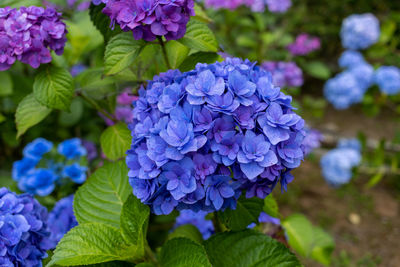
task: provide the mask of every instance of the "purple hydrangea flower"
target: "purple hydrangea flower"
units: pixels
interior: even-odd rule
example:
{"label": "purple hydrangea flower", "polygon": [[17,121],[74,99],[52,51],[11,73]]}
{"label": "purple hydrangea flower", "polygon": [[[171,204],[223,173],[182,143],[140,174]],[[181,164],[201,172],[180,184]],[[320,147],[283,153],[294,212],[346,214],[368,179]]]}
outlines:
{"label": "purple hydrangea flower", "polygon": [[275,13],[285,13],[292,5],[292,4],[291,0],[265,0],[267,5],[270,12]]}
{"label": "purple hydrangea flower", "polygon": [[237,200],[243,189],[248,197],[256,196],[262,198],[271,193],[276,184],[280,181],[284,189],[291,180],[290,170],[299,166],[304,154],[302,142],[304,137],[304,120],[294,113],[291,104],[291,97],[285,95],[274,85],[270,74],[253,63],[235,58],[228,58],[224,61],[211,64],[198,64],[193,71],[182,73],[176,70],[157,76],[148,83],[146,90],[141,90],[139,99],[134,103],[133,120],[129,127],[132,131],[132,147],[127,153],[126,162],[129,168],[128,176],[134,193],[142,202],[151,206],[152,212],[159,214],[167,214],[175,210],[214,211],[228,208],[235,208]]}
{"label": "purple hydrangea flower", "polygon": [[73,202],[74,194],[64,198],[58,201],[55,205],[52,211],[51,211],[47,220],[47,224],[49,228],[51,234],[47,240],[47,245],[50,249],[54,249],[58,243],[61,239],[69,230],[78,225],[78,223],[74,215],[73,206]]}
{"label": "purple hydrangea flower", "polygon": [[320,40],[318,37],[314,37],[310,36],[307,34],[303,33],[296,37],[296,39],[294,43],[290,44],[287,48],[292,55],[306,55],[316,50],[320,49],[321,45]]}
{"label": "purple hydrangea flower", "polygon": [[30,65],[34,68],[38,68],[42,64],[51,62],[52,58],[50,53],[53,49],[57,55],[62,55],[67,38],[65,36],[67,32],[65,23],[61,21],[61,13],[57,13],[55,9],[51,8],[45,9],[41,7],[31,6],[29,7],[21,7],[20,9],[0,8],[0,72],[9,69],[14,63],[17,60]]}
{"label": "purple hydrangea flower", "polygon": [[5,266],[41,266],[42,260],[47,257],[46,250],[51,248],[45,245],[47,244],[46,240],[50,233],[46,224],[47,216],[47,212],[46,208],[42,206],[33,198],[27,194],[17,195],[4,187],[0,189],[0,265]]}
{"label": "purple hydrangea flower", "polygon": [[315,149],[320,147],[323,140],[323,135],[318,130],[314,129],[307,128],[306,131],[306,135],[302,143],[304,153],[306,154],[304,155],[309,155]]}
{"label": "purple hydrangea flower", "polygon": [[348,17],[343,21],[340,35],[342,39],[342,44],[344,48],[354,50],[364,49],[374,44],[379,40],[380,34],[380,27],[378,19],[371,13],[358,15],[356,14]]}
{"label": "purple hydrangea flower", "polygon": [[[235,9],[242,5],[248,6],[252,6],[254,4],[254,0],[205,0],[204,2],[206,7],[208,8],[213,7],[211,8],[219,9],[221,8],[234,10]],[[263,2],[263,6],[264,8],[264,4]],[[262,10],[264,9],[263,7]]]}
{"label": "purple hydrangea flower", "polygon": [[[143,0],[139,1],[135,0],[111,0],[105,1],[101,1],[106,4],[102,12],[110,17],[113,27],[116,23],[125,31],[132,31],[133,35],[136,40],[143,39],[147,41],[153,41],[158,37],[163,36],[168,40],[174,40],[182,38],[186,31],[186,26],[191,16],[195,16],[194,9],[194,0],[176,0],[172,1],[158,0]],[[93,3],[100,4],[98,0]]]}
{"label": "purple hydrangea flower", "polygon": [[176,218],[176,222],[174,226],[174,229],[182,225],[191,224],[198,228],[204,239],[208,239],[214,232],[214,227],[212,221],[204,219],[208,213],[203,211],[196,212],[189,210],[183,210],[179,213],[181,214]]}
{"label": "purple hydrangea flower", "polygon": [[263,63],[262,66],[267,71],[271,72],[273,79],[274,85],[281,87],[297,87],[302,86],[304,81],[303,78],[303,73],[301,69],[293,62],[273,62],[269,61]]}

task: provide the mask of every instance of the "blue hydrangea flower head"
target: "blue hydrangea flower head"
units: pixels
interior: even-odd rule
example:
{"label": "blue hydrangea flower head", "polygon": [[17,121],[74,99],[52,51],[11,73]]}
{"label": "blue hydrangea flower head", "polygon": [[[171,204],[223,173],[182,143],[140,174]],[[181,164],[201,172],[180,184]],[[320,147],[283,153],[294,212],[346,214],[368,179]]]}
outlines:
{"label": "blue hydrangea flower head", "polygon": [[37,138],[32,142],[30,143],[24,148],[23,153],[24,157],[34,158],[35,159],[41,159],[43,155],[47,153],[53,148],[53,143],[43,138]]}
{"label": "blue hydrangea flower head", "polygon": [[394,95],[400,93],[400,69],[396,67],[392,66],[381,66],[375,73],[374,80],[375,82],[379,87],[382,93],[384,93],[388,95]]}
{"label": "blue hydrangea flower head", "polygon": [[302,141],[304,137],[304,120],[294,112],[291,103],[291,97],[284,94],[273,84],[271,74],[249,61],[236,58],[228,58],[224,61],[211,64],[198,64],[194,70],[184,73],[176,70],[161,74],[148,83],[147,87],[140,91],[140,97],[134,104],[134,121],[129,126],[132,131],[132,147],[127,153],[126,162],[129,168],[129,178],[134,194],[144,203],[150,206],[154,214],[167,214],[176,209],[181,210],[190,209],[197,212],[201,210],[209,212],[236,207],[236,202],[242,191],[246,191],[246,196],[265,198],[280,181],[284,190],[293,177],[289,175],[291,169],[298,167],[304,156]]}
{"label": "blue hydrangea flower head", "polygon": [[343,52],[339,59],[339,66],[342,68],[351,68],[351,67],[366,63],[366,62],[362,54],[358,51],[351,50],[347,50]]}
{"label": "blue hydrangea flower head", "polygon": [[85,182],[87,176],[86,173],[88,169],[89,168],[79,165],[81,164],[75,163],[74,164],[65,166],[63,169],[62,174],[64,178],[69,178],[74,182],[80,184],[84,183],[84,180]]}
{"label": "blue hydrangea flower head", "polygon": [[327,81],[324,87],[324,95],[327,100],[337,109],[346,109],[353,104],[361,102],[365,92],[365,88],[361,86],[354,75],[350,71],[346,71],[341,73]]}
{"label": "blue hydrangea flower head", "polygon": [[354,139],[349,141],[342,140],[338,148],[332,150],[322,157],[320,162],[322,170],[322,173],[326,181],[333,186],[339,186],[348,183],[352,177],[352,169],[360,164],[361,160],[361,154],[359,149],[359,145]]}
{"label": "blue hydrangea flower head", "polygon": [[17,195],[4,187],[0,189],[0,264],[3,266],[42,266],[42,259],[47,257],[46,250],[50,248],[46,246],[46,240],[50,233],[46,224],[47,216],[47,210],[28,194]]}
{"label": "blue hydrangea flower head", "polygon": [[352,15],[346,18],[343,22],[340,35],[341,35],[343,47],[347,49],[358,50],[367,48],[374,44],[379,40],[380,34],[380,27],[378,19],[372,14],[368,13],[369,14],[358,14]]}
{"label": "blue hydrangea flower head", "polygon": [[353,75],[357,82],[359,86],[363,91],[365,93],[369,87],[371,87],[374,81],[374,69],[370,64],[366,63],[360,63],[362,64],[355,65],[348,69],[348,73],[349,72]]}
{"label": "blue hydrangea flower head", "polygon": [[57,149],[60,154],[64,156],[69,160],[70,159],[75,159],[79,158],[83,156],[86,156],[87,152],[85,148],[82,143],[81,139],[77,138],[72,138],[74,139],[69,139],[64,141],[58,145]]}
{"label": "blue hydrangea flower head", "polygon": [[205,218],[208,213],[203,211],[195,212],[191,210],[183,210],[179,213],[181,214],[176,218],[176,222],[174,226],[174,229],[182,225],[191,224],[197,227],[200,232],[205,240],[209,238],[214,232],[214,227],[212,221],[208,220]]}
{"label": "blue hydrangea flower head", "polygon": [[34,169],[28,173],[24,179],[21,179],[18,184],[20,190],[33,194],[41,196],[45,196],[49,195],[53,191],[55,187],[55,182],[60,178],[53,170],[49,169]]}
{"label": "blue hydrangea flower head", "polygon": [[362,146],[359,140],[355,138],[351,138],[353,139],[340,139],[337,146],[339,148],[344,148],[353,149],[361,153],[362,147]]}
{"label": "blue hydrangea flower head", "polygon": [[78,225],[78,224],[73,211],[73,201],[74,195],[69,196],[64,198],[58,201],[55,205],[53,209],[49,214],[47,221],[47,225],[49,226],[50,236],[46,239],[47,245],[50,249],[54,249],[58,243],[61,239],[69,230]]}

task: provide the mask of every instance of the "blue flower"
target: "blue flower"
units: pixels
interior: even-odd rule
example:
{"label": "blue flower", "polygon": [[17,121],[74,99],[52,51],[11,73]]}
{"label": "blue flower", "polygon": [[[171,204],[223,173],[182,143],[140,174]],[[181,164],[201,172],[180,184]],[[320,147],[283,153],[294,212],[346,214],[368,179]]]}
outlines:
{"label": "blue flower", "polygon": [[49,169],[35,169],[27,174],[24,178],[19,181],[18,185],[19,189],[23,191],[41,196],[46,196],[53,192],[55,188],[55,183],[59,178],[55,172]]}
{"label": "blue flower", "polygon": [[15,181],[18,181],[22,178],[28,174],[28,172],[35,168],[38,163],[38,160],[34,158],[28,157],[26,158],[21,159],[23,160],[16,161],[13,163],[12,176]]}
{"label": "blue flower", "polygon": [[57,148],[58,152],[69,160],[70,159],[78,159],[83,156],[86,156],[87,152],[85,148],[82,144],[81,139],[77,138],[73,138],[73,139],[66,140],[59,144]]}
{"label": "blue flower", "polygon": [[228,166],[232,165],[235,161],[238,154],[243,137],[242,134],[235,134],[235,132],[231,132],[228,134],[224,135],[224,136],[220,142],[218,143],[214,141],[211,144],[211,149],[214,153],[215,152],[213,156],[215,161],[226,166]]}
{"label": "blue flower", "polygon": [[342,44],[344,48],[349,49],[355,50],[364,49],[374,44],[379,40],[380,34],[380,27],[378,19],[372,14],[352,15],[346,18],[343,22],[341,32]]}
{"label": "blue flower", "polygon": [[133,188],[133,194],[139,199],[143,202],[146,203],[152,196],[155,192],[157,188],[157,185],[154,180],[147,180],[135,178],[133,178],[129,180],[130,184]]}
{"label": "blue flower", "polygon": [[28,194],[17,195],[4,187],[0,189],[0,266],[41,266],[43,258],[47,257],[46,250],[50,248],[46,246],[46,240],[50,233],[47,227],[46,221],[47,217],[47,210]]}
{"label": "blue flower", "polygon": [[66,166],[63,169],[62,174],[64,178],[69,178],[75,183],[81,184],[85,182],[87,175],[86,176],[87,168],[87,167],[82,166],[77,163],[74,163],[74,164]]}
{"label": "blue flower", "polygon": [[153,203],[153,210],[156,215],[166,215],[171,213],[178,204],[178,201],[168,193],[163,193],[165,194],[160,194],[160,195],[156,197]]}
{"label": "blue flower", "polygon": [[24,148],[23,153],[24,157],[28,157],[40,160],[44,154],[48,153],[52,148],[53,146],[52,142],[45,140],[47,139],[41,138],[37,138],[32,142],[30,143]]}
{"label": "blue flower", "polygon": [[373,83],[374,74],[374,70],[372,66],[366,63],[363,64],[355,65],[348,70],[355,78],[359,86],[362,90],[365,93],[369,87],[371,87]]}
{"label": "blue flower", "polygon": [[199,73],[197,77],[192,77],[190,82],[185,88],[189,95],[187,99],[190,104],[195,105],[199,105],[205,103],[207,96],[220,96],[224,93],[225,89],[225,83],[223,78],[216,79],[215,75],[209,70],[206,70]]}
{"label": "blue flower", "polygon": [[347,50],[343,52],[339,59],[339,66],[342,68],[350,68],[361,64],[365,64],[366,62],[364,59],[363,55],[360,52],[351,50]]}
{"label": "blue flower", "polygon": [[179,213],[181,214],[176,218],[176,222],[174,226],[174,229],[182,225],[191,224],[198,228],[204,239],[208,239],[214,232],[214,227],[212,221],[208,220],[205,219],[205,216],[209,213],[202,211],[196,212],[189,210],[183,210]]}
{"label": "blue flower", "polygon": [[180,85],[176,83],[174,83],[170,85],[165,87],[159,100],[158,104],[157,104],[160,111],[164,113],[168,113],[174,108],[177,106],[179,101],[183,94],[183,92]]}
{"label": "blue flower", "polygon": [[206,195],[205,205],[209,206],[213,206],[216,210],[220,210],[224,203],[224,199],[228,199],[234,197],[235,193],[233,189],[229,184],[230,178],[229,176],[218,175],[208,176],[205,181]]}
{"label": "blue flower", "polygon": [[374,79],[376,83],[379,87],[382,93],[384,93],[388,95],[392,95],[400,93],[400,69],[396,67],[392,66],[382,66],[376,71]]}
{"label": "blue flower", "polygon": [[234,92],[237,97],[237,98],[242,105],[247,106],[253,104],[252,100],[248,98],[250,98],[253,94],[254,95],[256,88],[256,84],[248,80],[248,78],[244,75],[242,75],[239,71],[235,70],[236,71],[231,72],[228,77],[229,88]]}

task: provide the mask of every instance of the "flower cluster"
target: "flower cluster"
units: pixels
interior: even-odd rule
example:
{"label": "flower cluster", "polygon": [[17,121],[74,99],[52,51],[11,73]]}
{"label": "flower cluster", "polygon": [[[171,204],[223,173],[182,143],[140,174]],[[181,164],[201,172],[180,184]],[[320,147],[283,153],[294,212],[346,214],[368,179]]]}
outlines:
{"label": "flower cluster", "polygon": [[342,44],[344,48],[353,50],[364,49],[374,44],[379,40],[380,32],[380,27],[378,19],[372,14],[363,14],[359,15],[355,14],[350,16],[344,20],[342,26],[340,35],[341,33]]}
{"label": "flower cluster", "polygon": [[23,151],[23,159],[15,162],[14,161],[12,173],[13,179],[18,182],[19,189],[26,192],[42,196],[50,195],[55,188],[56,184],[60,184],[68,179],[76,183],[83,183],[86,179],[86,175],[87,167],[80,164],[85,163],[86,150],[82,145],[81,140],[77,138],[67,140],[59,144],[57,148],[57,153],[53,147],[53,143],[42,138],[38,138],[26,146]]}
{"label": "flower cluster", "polygon": [[279,87],[274,86],[271,75],[248,60],[244,61],[236,58],[228,58],[224,61],[211,64],[198,64],[194,70],[184,73],[174,70],[161,74],[148,83],[146,90],[141,89],[139,98],[135,103],[133,123],[129,126],[132,131],[133,140],[131,149],[127,153],[126,161],[130,170],[129,175],[134,195],[150,206],[155,214],[169,214],[175,207],[179,210],[186,209],[212,211],[228,208],[235,208],[237,199],[243,190],[247,191],[245,196],[265,198],[280,180],[283,190],[293,178],[290,174],[290,170],[299,166],[304,157],[302,148],[304,120],[293,112],[291,105],[292,98],[282,93]]}
{"label": "flower cluster", "polygon": [[69,230],[78,225],[78,224],[74,215],[73,208],[73,201],[74,195],[69,196],[64,198],[58,201],[55,205],[53,209],[50,213],[48,217],[47,224],[51,233],[46,242],[46,246],[50,249],[54,249],[58,243],[61,239]]}
{"label": "flower cluster", "polygon": [[303,33],[298,36],[297,37],[294,43],[290,44],[287,48],[292,55],[306,55],[316,50],[320,49],[321,45],[320,40],[318,37],[314,37],[310,36],[307,34]]}
{"label": "flower cluster", "polygon": [[52,8],[45,9],[41,7],[31,6],[29,7],[22,7],[18,10],[7,7],[0,9],[0,72],[9,69],[17,60],[30,65],[34,68],[38,68],[41,64],[51,62],[52,58],[50,50],[54,50],[57,55],[62,55],[67,38],[65,36],[67,32],[65,23],[60,20],[61,14],[56,12],[56,10]]}
{"label": "flower cluster", "polygon": [[194,7],[194,0],[176,0],[172,1],[158,0],[148,0],[144,1],[128,0],[94,0],[93,3],[96,4],[105,3],[105,7],[102,12],[110,17],[113,26],[117,23],[123,31],[132,31],[133,35],[136,40],[143,39],[147,41],[153,41],[158,37],[163,36],[168,40],[174,40],[182,38],[186,32],[186,26],[191,16],[195,16]]}
{"label": "flower cluster", "polygon": [[0,266],[41,266],[42,259],[47,257],[46,251],[48,248],[45,241],[49,233],[46,222],[47,218],[47,210],[28,194],[17,195],[4,187],[0,189]]}
{"label": "flower cluster", "polygon": [[221,8],[233,10],[243,5],[251,8],[255,12],[262,12],[265,10],[266,6],[271,13],[283,13],[287,11],[292,5],[291,0],[204,0],[205,6],[208,8],[212,7],[217,9]]}
{"label": "flower cluster", "polygon": [[306,135],[304,139],[302,144],[305,155],[309,155],[313,150],[320,147],[323,140],[323,136],[319,131],[314,129],[306,128]]}
{"label": "flower cluster", "polygon": [[333,186],[339,186],[348,183],[352,177],[352,169],[360,164],[361,160],[361,145],[356,139],[352,139],[348,140],[344,139],[339,142],[338,147],[330,151],[325,155],[322,158],[320,162],[322,169],[322,173],[326,181]]}
{"label": "flower cluster", "polygon": [[[133,95],[130,94],[131,89],[127,88],[129,89],[125,89],[122,93],[118,95],[116,100],[117,102],[117,107],[116,107],[113,115],[109,115],[114,118],[118,121],[122,121],[128,124],[132,122],[133,116],[131,107],[133,102],[137,100],[138,98],[137,96]],[[99,113],[99,114],[104,120],[108,126],[114,125],[116,123],[115,122],[108,118],[103,115],[104,114]]]}
{"label": "flower cluster", "polygon": [[302,86],[304,82],[303,77],[303,73],[301,69],[297,66],[295,62],[277,62],[267,61],[262,64],[263,68],[271,73],[273,78],[273,82],[276,86],[285,87],[298,87]]}
{"label": "flower cluster", "polygon": [[394,66],[383,66],[376,70],[374,77],[374,81],[379,87],[382,93],[389,95],[392,95],[400,93],[400,69]]}
{"label": "flower cluster", "polygon": [[292,4],[291,0],[265,0],[266,4],[267,5],[270,12],[275,13],[283,13],[287,11],[291,6]]}
{"label": "flower cluster", "polygon": [[205,217],[209,213],[202,211],[195,212],[191,210],[183,210],[179,213],[181,214],[176,218],[176,222],[174,226],[174,229],[182,225],[191,224],[197,227],[204,239],[208,239],[214,232],[214,227],[212,221],[208,220],[207,221]]}

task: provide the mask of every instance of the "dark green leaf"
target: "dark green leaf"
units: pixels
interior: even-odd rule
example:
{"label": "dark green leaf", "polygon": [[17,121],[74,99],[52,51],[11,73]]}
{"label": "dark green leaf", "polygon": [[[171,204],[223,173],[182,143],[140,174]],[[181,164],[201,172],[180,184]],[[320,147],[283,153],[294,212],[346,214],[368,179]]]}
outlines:
{"label": "dark green leaf", "polygon": [[108,158],[112,160],[116,160],[125,157],[126,151],[130,148],[131,142],[131,134],[126,124],[121,122],[120,122],[106,129],[102,134],[100,138],[101,147],[104,153]]}
{"label": "dark green leaf", "polygon": [[11,95],[13,91],[13,85],[11,77],[9,73],[2,71],[4,72],[0,72],[0,82],[1,80],[0,87],[0,97],[5,96]]}
{"label": "dark green leaf", "polygon": [[185,224],[187,225],[182,225],[178,227],[169,235],[168,239],[171,239],[179,237],[184,237],[192,240],[198,243],[202,243],[203,242],[203,238],[201,233],[199,232],[198,228],[191,224]]}
{"label": "dark green leaf", "polygon": [[117,24],[114,30],[111,29],[111,21],[109,17],[103,13],[102,12],[103,7],[104,9],[104,4],[98,5],[91,4],[89,12],[91,20],[96,27],[102,34],[106,42],[107,43],[111,38],[113,36],[121,32],[121,30]]}
{"label": "dark green leaf", "polygon": [[272,194],[269,194],[264,200],[264,204],[263,211],[269,215],[276,218],[280,217],[278,205],[275,199]]}
{"label": "dark green leaf", "polygon": [[189,53],[190,49],[187,47],[176,41],[172,40],[168,41],[165,45],[167,56],[172,69],[177,69],[186,58]]}
{"label": "dark green leaf", "polygon": [[195,68],[196,64],[200,63],[204,63],[211,64],[221,59],[221,58],[217,53],[211,52],[199,52],[192,54],[185,59],[179,67],[180,70],[184,72],[192,70]]}
{"label": "dark green leaf", "polygon": [[186,46],[193,49],[200,51],[211,52],[218,52],[218,43],[213,33],[206,24],[192,18],[187,25],[187,31],[184,37],[178,40],[180,42]]}

